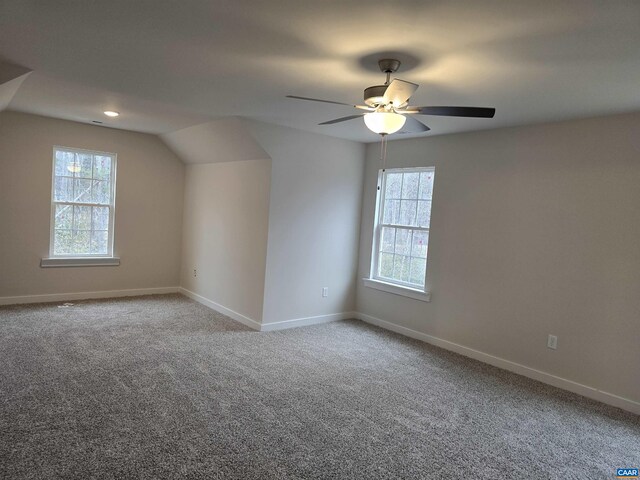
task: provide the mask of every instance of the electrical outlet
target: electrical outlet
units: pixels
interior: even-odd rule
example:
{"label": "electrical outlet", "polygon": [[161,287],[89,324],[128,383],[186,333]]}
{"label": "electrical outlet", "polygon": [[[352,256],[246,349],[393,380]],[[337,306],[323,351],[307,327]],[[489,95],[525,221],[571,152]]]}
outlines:
{"label": "electrical outlet", "polygon": [[197,269],[194,268],[193,271],[193,276],[196,277],[197,277]]}
{"label": "electrical outlet", "polygon": [[548,348],[556,350],[557,348],[558,337],[554,335],[548,335],[548,340],[547,344]]}
{"label": "electrical outlet", "polygon": [[328,297],[328,287],[323,287],[322,290],[322,297]]}

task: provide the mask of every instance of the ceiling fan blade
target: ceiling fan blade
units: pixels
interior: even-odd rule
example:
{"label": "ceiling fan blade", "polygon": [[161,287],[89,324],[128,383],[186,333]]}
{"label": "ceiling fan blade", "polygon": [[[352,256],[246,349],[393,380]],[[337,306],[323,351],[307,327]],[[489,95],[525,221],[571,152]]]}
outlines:
{"label": "ceiling fan blade", "polygon": [[442,106],[432,106],[430,107],[408,107],[402,113],[410,113],[427,115],[444,116],[466,117],[485,118],[493,118],[495,114],[495,108],[481,107]]}
{"label": "ceiling fan blade", "polygon": [[393,104],[396,108],[406,104],[409,99],[417,89],[419,85],[399,79],[394,79],[386,89],[383,97],[386,104]]}
{"label": "ceiling fan blade", "polygon": [[318,124],[321,125],[328,125],[342,122],[350,120],[357,118],[361,118],[364,114],[359,114],[355,115],[352,115],[324,122]]}
{"label": "ceiling fan blade", "polygon": [[425,132],[430,130],[430,128],[418,120],[413,117],[409,116],[405,116],[406,120],[404,125],[401,130],[396,132],[401,134],[406,133],[414,133]]}
{"label": "ceiling fan blade", "polygon": [[359,109],[370,110],[374,110],[368,106],[360,105],[356,105],[339,102],[313,98],[298,96],[290,95],[285,96],[288,98],[304,100],[317,102],[334,104],[354,107]]}

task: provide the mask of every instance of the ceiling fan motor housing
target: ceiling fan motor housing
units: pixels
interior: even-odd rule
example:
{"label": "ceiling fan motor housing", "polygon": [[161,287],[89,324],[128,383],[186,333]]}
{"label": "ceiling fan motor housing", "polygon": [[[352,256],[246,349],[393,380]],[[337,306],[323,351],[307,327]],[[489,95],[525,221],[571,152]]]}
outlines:
{"label": "ceiling fan motor housing", "polygon": [[388,85],[377,85],[368,87],[364,91],[364,101],[368,106],[375,107],[384,103],[383,97]]}

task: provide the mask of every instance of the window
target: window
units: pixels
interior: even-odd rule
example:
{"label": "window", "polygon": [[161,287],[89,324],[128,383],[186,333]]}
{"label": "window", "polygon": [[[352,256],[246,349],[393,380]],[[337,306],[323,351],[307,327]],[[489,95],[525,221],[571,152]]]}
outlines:
{"label": "window", "polygon": [[115,190],[116,154],[97,152],[61,147],[53,147],[52,213],[50,247],[50,258],[71,257],[113,257],[113,237]]}
{"label": "window", "polygon": [[432,197],[435,169],[429,168],[388,169],[380,172],[376,219],[374,236],[371,275],[371,279],[420,292],[425,292],[425,285]]}

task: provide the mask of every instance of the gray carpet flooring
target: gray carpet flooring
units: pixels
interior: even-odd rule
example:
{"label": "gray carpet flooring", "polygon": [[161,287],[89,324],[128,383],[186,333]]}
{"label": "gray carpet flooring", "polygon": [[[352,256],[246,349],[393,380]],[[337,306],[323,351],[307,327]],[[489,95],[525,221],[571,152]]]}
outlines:
{"label": "gray carpet flooring", "polygon": [[640,465],[640,417],[604,405],[356,321],[351,321],[259,334],[180,295],[167,295],[81,302],[65,309],[53,304],[0,307],[0,479],[228,478],[235,479],[524,479],[615,478],[615,468]]}

